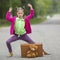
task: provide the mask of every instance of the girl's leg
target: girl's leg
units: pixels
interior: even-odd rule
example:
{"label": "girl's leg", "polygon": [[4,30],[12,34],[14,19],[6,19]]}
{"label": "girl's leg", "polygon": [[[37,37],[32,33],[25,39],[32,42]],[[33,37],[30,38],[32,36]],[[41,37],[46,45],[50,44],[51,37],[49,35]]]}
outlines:
{"label": "girl's leg", "polygon": [[12,52],[11,43],[12,42],[13,42],[19,39],[16,35],[12,36],[11,38],[6,41],[6,44],[10,53]]}
{"label": "girl's leg", "polygon": [[[25,34],[21,36],[21,39],[31,44],[32,44],[36,43],[26,34]],[[43,51],[44,55],[48,55],[48,54],[45,50],[44,52],[44,48]]]}
{"label": "girl's leg", "polygon": [[21,39],[31,44],[36,43],[26,34],[25,34],[21,36]]}
{"label": "girl's leg", "polygon": [[18,36],[16,35],[13,36],[6,41],[6,44],[10,53],[12,52],[11,43],[17,40],[21,39],[29,43],[34,43],[31,38],[29,38],[27,34],[25,34],[23,35],[18,38]]}

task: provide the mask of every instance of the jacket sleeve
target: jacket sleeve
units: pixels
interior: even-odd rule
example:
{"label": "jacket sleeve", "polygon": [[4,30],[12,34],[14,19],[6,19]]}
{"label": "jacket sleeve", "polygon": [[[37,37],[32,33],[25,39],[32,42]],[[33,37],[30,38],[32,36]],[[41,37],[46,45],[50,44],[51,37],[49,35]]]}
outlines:
{"label": "jacket sleeve", "polygon": [[34,9],[32,10],[30,10],[30,14],[25,17],[30,20],[34,15]]}
{"label": "jacket sleeve", "polygon": [[6,20],[11,21],[9,22],[13,22],[15,20],[16,16],[12,17],[11,14],[11,12],[7,12],[6,15]]}

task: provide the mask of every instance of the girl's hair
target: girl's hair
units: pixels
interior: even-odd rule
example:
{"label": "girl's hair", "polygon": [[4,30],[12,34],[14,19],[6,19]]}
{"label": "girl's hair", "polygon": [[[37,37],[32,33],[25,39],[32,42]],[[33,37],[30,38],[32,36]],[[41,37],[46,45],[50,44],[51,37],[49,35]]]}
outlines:
{"label": "girl's hair", "polygon": [[17,11],[20,10],[22,10],[24,13],[24,9],[21,7],[17,7]]}
{"label": "girl's hair", "polygon": [[[21,7],[17,7],[17,13],[18,11],[18,10],[22,10],[24,13],[24,9],[26,8],[22,7],[24,8]],[[23,17],[24,18],[27,16],[24,14]]]}

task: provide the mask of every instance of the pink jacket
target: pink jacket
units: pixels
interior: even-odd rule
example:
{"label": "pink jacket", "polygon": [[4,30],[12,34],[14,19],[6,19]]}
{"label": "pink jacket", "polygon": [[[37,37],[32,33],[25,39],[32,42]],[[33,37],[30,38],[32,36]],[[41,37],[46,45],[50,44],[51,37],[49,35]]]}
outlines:
{"label": "pink jacket", "polygon": [[[31,31],[30,20],[34,15],[34,10],[30,10],[30,14],[29,15],[25,17],[25,29],[27,34],[31,33]],[[10,23],[11,22],[10,34],[14,34],[15,33],[14,26],[16,18],[16,16],[11,17],[11,13],[9,12],[7,12],[6,15],[6,21],[7,19]]]}

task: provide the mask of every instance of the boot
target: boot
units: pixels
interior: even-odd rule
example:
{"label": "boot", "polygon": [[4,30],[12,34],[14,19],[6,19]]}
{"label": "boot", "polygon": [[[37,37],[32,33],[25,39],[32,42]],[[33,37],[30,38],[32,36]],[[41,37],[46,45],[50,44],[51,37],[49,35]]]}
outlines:
{"label": "boot", "polygon": [[9,57],[12,57],[13,55],[13,53],[11,51],[9,54]]}
{"label": "boot", "polygon": [[45,51],[43,51],[43,54],[46,55],[51,55]]}

